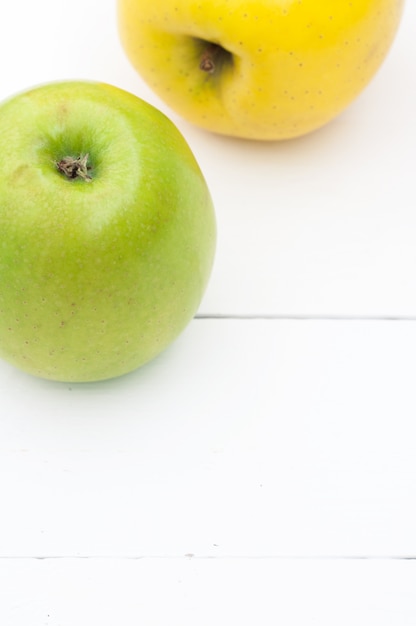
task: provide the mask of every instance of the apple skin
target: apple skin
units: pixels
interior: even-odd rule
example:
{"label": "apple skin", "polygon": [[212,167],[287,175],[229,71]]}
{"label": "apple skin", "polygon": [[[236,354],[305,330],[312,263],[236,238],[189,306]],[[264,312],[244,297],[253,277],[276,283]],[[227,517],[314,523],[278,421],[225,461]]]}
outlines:
{"label": "apple skin", "polygon": [[[398,29],[405,0],[215,0],[118,0],[118,19],[121,42],[128,57],[140,75],[163,101],[191,123],[213,132],[250,139],[265,140],[283,140],[303,135],[324,126],[348,106],[370,81],[386,57]],[[201,71],[200,64],[213,44],[216,49],[215,70]]]}
{"label": "apple skin", "polygon": [[[68,81],[39,86],[11,98],[0,106],[0,150],[3,156],[0,162],[0,356],[19,368],[39,377],[68,382],[96,381],[120,376],[141,366],[165,349],[187,325],[197,310],[209,279],[215,253],[216,231],[214,210],[207,184],[188,145],[173,123],[154,107],[131,94],[109,85],[84,81]],[[91,181],[78,177],[70,179],[58,170],[60,159],[73,155],[89,155]]]}

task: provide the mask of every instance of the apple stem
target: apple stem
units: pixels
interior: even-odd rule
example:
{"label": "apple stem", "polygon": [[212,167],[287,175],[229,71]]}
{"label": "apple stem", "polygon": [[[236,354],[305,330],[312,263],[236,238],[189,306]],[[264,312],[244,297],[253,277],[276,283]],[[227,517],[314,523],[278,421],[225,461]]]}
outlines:
{"label": "apple stem", "polygon": [[200,61],[199,69],[209,74],[213,74],[216,69],[216,61],[223,49],[220,45],[213,43],[209,43],[203,52]]}
{"label": "apple stem", "polygon": [[87,182],[91,182],[92,178],[88,173],[91,168],[88,164],[88,160],[89,156],[88,153],[75,158],[70,156],[63,157],[60,161],[56,162],[57,169],[69,179],[73,179],[80,178]]}

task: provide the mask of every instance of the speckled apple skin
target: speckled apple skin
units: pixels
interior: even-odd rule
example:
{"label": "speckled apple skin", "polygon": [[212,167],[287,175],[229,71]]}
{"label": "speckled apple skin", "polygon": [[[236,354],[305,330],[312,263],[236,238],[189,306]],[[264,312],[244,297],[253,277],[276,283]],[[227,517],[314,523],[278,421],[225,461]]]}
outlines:
{"label": "speckled apple skin", "polygon": [[[347,107],[368,84],[382,64],[394,40],[400,22],[404,4],[402,0],[118,0],[118,16],[121,41],[128,57],[142,77],[164,102],[189,121],[205,129],[222,134],[261,140],[282,140],[304,135],[325,125]],[[210,42],[219,45],[226,51],[213,73],[201,72],[200,62]]]}
{"label": "speckled apple skin", "polygon": [[[173,124],[159,111],[132,95],[109,85],[77,81],[44,85],[15,96],[0,106],[0,245],[0,355],[14,365],[36,376],[63,381],[80,382],[107,379],[132,371],[156,356],[176,338],[194,316],[206,288],[214,258],[216,234],[214,211],[210,194],[200,169],[185,140]],[[89,154],[91,181],[69,179],[58,171],[56,163],[67,154]]]}

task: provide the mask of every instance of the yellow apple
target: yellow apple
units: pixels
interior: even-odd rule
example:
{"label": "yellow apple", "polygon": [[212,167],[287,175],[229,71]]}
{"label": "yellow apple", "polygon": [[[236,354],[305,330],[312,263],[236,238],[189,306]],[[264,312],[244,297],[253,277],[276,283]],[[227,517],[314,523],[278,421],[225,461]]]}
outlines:
{"label": "yellow apple", "polygon": [[193,124],[218,133],[246,138],[265,140],[287,139],[308,133],[324,125],[341,112],[366,86],[385,59],[399,26],[404,0],[118,0],[118,18],[121,41],[128,57],[142,77],[166,104]]}

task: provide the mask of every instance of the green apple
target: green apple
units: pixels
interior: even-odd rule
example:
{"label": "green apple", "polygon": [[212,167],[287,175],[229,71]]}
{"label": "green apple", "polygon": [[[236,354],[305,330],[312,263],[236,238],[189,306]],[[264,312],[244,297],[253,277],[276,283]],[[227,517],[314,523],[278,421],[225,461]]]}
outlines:
{"label": "green apple", "polygon": [[118,0],[118,12],[120,37],[128,57],[146,82],[169,106],[191,122],[205,129],[228,135],[261,140],[282,140],[306,134],[329,122],[357,97],[378,70],[393,42],[401,17],[404,0]]}
{"label": "green apple", "polygon": [[48,379],[77,382],[102,380],[123,375],[146,363],[169,345],[187,325],[197,310],[209,279],[215,251],[216,229],[212,200],[203,175],[188,145],[176,127],[158,110],[131,94],[110,85],[86,81],[67,81],[38,86],[0,104],[0,322],[0,356],[29,373]]}

